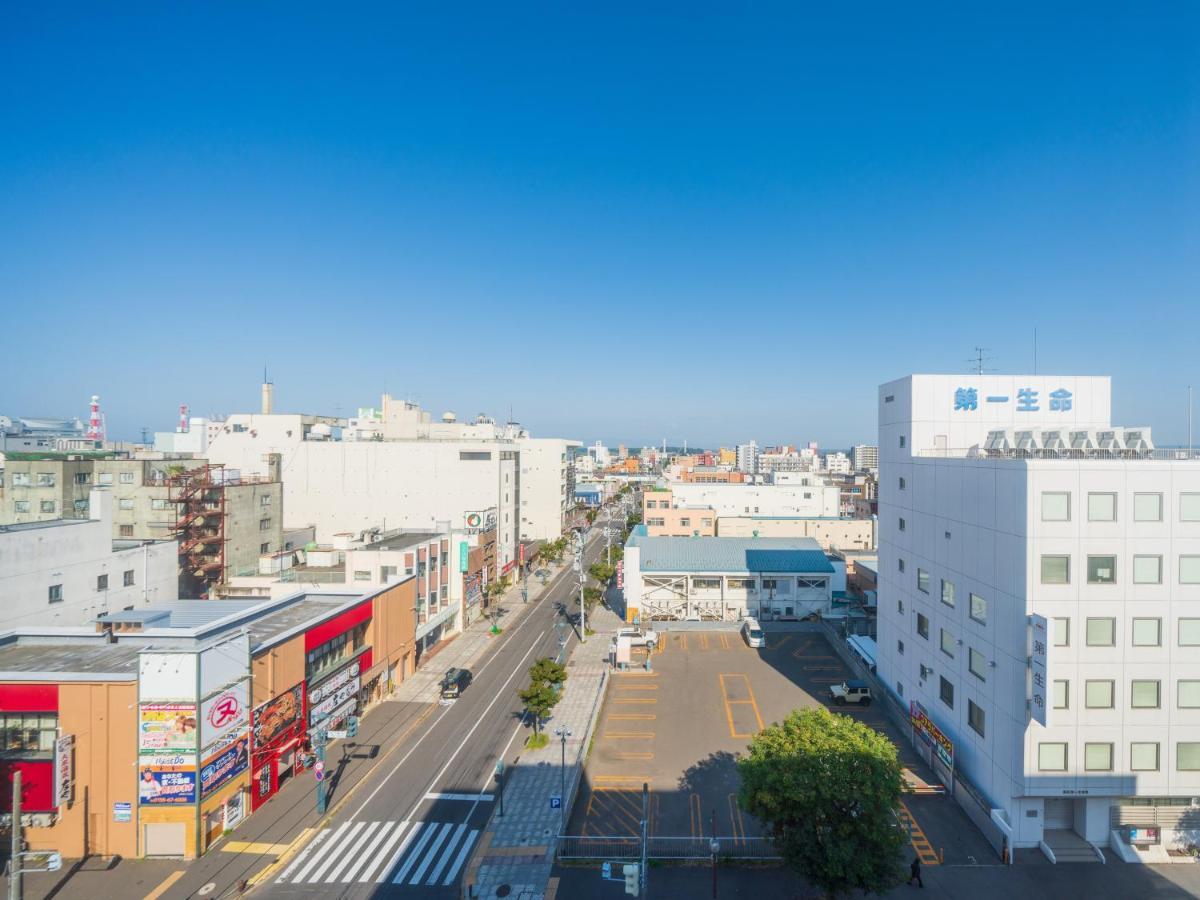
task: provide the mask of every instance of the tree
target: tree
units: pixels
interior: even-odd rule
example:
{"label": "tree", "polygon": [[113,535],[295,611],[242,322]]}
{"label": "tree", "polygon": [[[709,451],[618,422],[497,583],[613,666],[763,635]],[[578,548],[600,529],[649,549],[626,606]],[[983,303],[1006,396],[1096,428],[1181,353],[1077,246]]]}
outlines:
{"label": "tree", "polygon": [[537,660],[529,670],[530,685],[518,694],[527,714],[532,717],[535,736],[540,734],[542,723],[561,699],[561,688],[568,676],[565,667],[548,656]]}
{"label": "tree", "polygon": [[738,767],[742,782],[739,804],[767,827],[787,864],[833,899],[854,890],[882,893],[902,881],[903,861],[901,852],[908,839],[895,816],[903,783],[895,746],[883,735],[848,716],[837,715],[822,707],[792,713],[780,724],[774,724],[752,738],[748,757],[739,758]]}

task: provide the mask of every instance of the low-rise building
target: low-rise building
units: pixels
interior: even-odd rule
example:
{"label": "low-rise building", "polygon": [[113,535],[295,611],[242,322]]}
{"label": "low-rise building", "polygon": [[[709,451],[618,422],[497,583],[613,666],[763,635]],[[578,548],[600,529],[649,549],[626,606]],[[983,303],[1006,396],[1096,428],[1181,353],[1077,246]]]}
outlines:
{"label": "low-rise building", "polygon": [[779,517],[788,516],[811,517],[840,515],[839,489],[816,476],[800,474],[795,476],[810,483],[733,484],[672,483],[674,506],[687,507],[712,507],[718,516],[733,516],[756,515]]}
{"label": "low-rise building", "polygon": [[680,620],[736,621],[750,615],[764,619],[797,619],[829,612],[834,591],[845,591],[845,566],[842,560],[830,558],[812,538],[789,539],[698,537],[652,537],[639,525],[626,543],[624,559],[624,595],[627,621]]}
{"label": "low-rise building", "polygon": [[790,538],[807,537],[816,540],[823,550],[874,550],[876,545],[877,522],[874,518],[858,519],[838,517],[779,517],[757,516],[725,516],[717,518],[716,535],[722,537],[769,537]]}

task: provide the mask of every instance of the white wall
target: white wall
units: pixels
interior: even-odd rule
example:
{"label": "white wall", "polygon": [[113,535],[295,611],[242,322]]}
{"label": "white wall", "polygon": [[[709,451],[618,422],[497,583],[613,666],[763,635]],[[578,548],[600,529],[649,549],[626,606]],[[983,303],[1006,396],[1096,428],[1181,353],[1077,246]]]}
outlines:
{"label": "white wall", "polygon": [[518,442],[520,453],[520,536],[526,540],[556,540],[561,534],[564,513],[574,504],[573,488],[569,490],[573,482],[570,456],[579,443],[560,439],[521,438]]}
{"label": "white wall", "polygon": [[774,517],[791,516],[813,517],[818,516],[838,517],[840,510],[840,497],[838,488],[819,479],[812,479],[818,483],[807,485],[782,484],[772,485],[682,483],[674,481],[671,485],[676,507],[712,507],[719,516],[761,515]]}
{"label": "white wall", "polygon": [[[140,607],[178,598],[178,548],[175,540],[148,543],[134,548],[114,551],[112,533],[112,497],[107,491],[93,490],[89,498],[91,519],[41,523],[35,527],[11,525],[0,530],[0,627],[27,625],[69,626],[86,624],[100,614],[132,606]],[[50,585],[62,585],[62,601],[52,603],[48,600]],[[108,589],[98,590],[98,576],[108,575]],[[133,585],[124,585],[126,571],[133,571]]]}

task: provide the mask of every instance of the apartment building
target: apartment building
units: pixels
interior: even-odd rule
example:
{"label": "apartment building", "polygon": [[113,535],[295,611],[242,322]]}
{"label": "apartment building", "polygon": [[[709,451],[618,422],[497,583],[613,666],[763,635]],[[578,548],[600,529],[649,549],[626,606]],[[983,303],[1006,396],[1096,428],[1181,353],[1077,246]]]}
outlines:
{"label": "apartment building", "polygon": [[872,445],[855,445],[851,451],[851,459],[854,472],[860,472],[870,470],[877,470],[879,465],[879,447]]}
{"label": "apartment building", "polygon": [[648,488],[642,494],[642,520],[649,536],[702,536],[711,537],[716,535],[716,514],[711,507],[675,507],[672,489]]}
{"label": "apartment building", "polygon": [[759,449],[756,442],[752,441],[748,443],[737,445],[736,450],[736,468],[745,473],[750,474],[756,474],[758,471]]}
{"label": "apartment building", "polygon": [[556,540],[562,533],[567,514],[573,506],[576,480],[574,464],[575,450],[581,446],[580,442],[549,438],[519,437],[517,441],[519,453],[521,498],[520,505],[520,539],[526,541]]}
{"label": "apartment building", "polygon": [[674,506],[687,507],[712,507],[718,516],[760,515],[773,517],[796,516],[804,517],[825,516],[835,517],[840,514],[839,489],[819,477],[800,473],[779,473],[776,478],[791,474],[796,480],[770,484],[743,484],[671,483]]}
{"label": "apartment building", "polygon": [[826,472],[832,475],[849,475],[851,471],[851,458],[841,451],[827,454],[822,457],[821,467]]}
{"label": "apartment building", "polygon": [[929,757],[943,778],[962,772],[986,795],[1018,848],[1078,838],[1126,853],[1127,830],[1113,829],[1127,808],[1195,806],[1200,795],[1200,461],[1185,450],[1154,451],[1147,428],[1117,428],[1110,423],[1111,387],[1108,377],[912,375],[879,388],[880,467],[878,585],[878,674],[911,713],[915,731],[938,741]]}

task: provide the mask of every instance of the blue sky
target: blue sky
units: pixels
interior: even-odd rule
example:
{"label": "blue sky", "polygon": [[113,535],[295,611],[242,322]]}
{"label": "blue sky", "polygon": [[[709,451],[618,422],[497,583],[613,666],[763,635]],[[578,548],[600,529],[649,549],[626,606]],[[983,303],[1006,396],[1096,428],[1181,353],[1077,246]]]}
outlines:
{"label": "blue sky", "polygon": [[344,414],[390,390],[433,409],[516,417],[539,434],[628,442],[818,441],[831,447],[872,438],[876,384],[911,371],[962,371],[974,345],[987,346],[999,372],[1029,371],[1036,326],[1040,370],[1113,375],[1117,419],[1154,426],[1159,442],[1185,439],[1187,383],[1200,384],[1196,347],[1200,309],[1200,17],[1194,4],[1093,4],[881,4],[679,5],[463,5],[428,5],[30,4],[8,9],[0,40],[0,310],[4,317],[0,413],[85,416],[89,394],[102,394],[112,434],[171,428],[180,401],[199,413],[253,410],[264,362],[276,383],[279,409]]}

